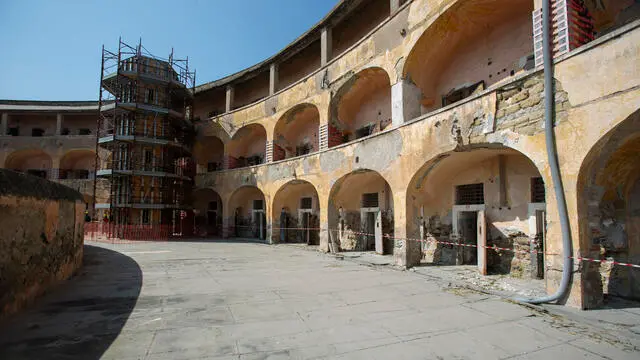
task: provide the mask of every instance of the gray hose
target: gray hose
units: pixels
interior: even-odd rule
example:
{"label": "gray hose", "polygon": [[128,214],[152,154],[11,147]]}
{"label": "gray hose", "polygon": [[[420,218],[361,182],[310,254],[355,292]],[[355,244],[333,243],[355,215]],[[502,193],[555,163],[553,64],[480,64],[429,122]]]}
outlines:
{"label": "gray hose", "polygon": [[554,108],[555,102],[553,76],[553,59],[551,54],[550,13],[550,0],[542,0],[543,32],[543,52],[544,86],[545,126],[545,134],[546,146],[554,190],[556,197],[558,212],[562,234],[563,248],[563,269],[561,282],[559,287],[556,292],[552,295],[540,298],[530,299],[516,298],[515,300],[527,303],[536,304],[551,302],[563,299],[567,293],[572,277],[573,264],[572,253],[572,241],[567,209],[563,186],[559,168],[555,144],[554,121],[555,110]]}

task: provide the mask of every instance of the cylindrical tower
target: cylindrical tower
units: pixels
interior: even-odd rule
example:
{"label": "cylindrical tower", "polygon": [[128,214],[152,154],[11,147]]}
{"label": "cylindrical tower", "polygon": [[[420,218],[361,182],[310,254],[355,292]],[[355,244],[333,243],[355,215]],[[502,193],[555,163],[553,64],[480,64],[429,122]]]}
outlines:
{"label": "cylindrical tower", "polygon": [[189,223],[192,216],[188,204],[194,173],[191,155],[195,131],[193,125],[193,87],[195,83],[195,73],[188,70],[188,60],[175,60],[172,53],[168,59],[162,59],[147,53],[142,45],[133,48],[120,40],[117,53],[103,49],[103,60],[101,73],[97,149],[97,176],[108,179],[110,184],[110,202],[96,205],[102,211],[104,223],[110,224],[110,236],[121,238],[162,238],[174,235],[190,235],[192,228]]}

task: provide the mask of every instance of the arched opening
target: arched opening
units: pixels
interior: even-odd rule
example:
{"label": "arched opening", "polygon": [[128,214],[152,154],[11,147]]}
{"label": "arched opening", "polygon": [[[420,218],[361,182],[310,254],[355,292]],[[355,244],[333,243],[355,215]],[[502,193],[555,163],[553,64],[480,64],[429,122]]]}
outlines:
{"label": "arched opening", "polygon": [[267,227],[265,210],[266,208],[264,195],[261,190],[254,186],[243,186],[234,191],[230,198],[228,207],[230,215],[228,220],[230,237],[243,238],[266,240],[266,228]]}
{"label": "arched opening", "polygon": [[95,165],[96,157],[94,152],[90,150],[72,150],[65,154],[60,161],[59,179],[87,179],[94,178],[95,172]]}
{"label": "arched opening", "polygon": [[[421,100],[413,105],[421,107],[410,112],[423,114],[454,103],[483,90],[490,86],[526,70],[533,68],[533,45],[531,16],[534,2],[530,0],[467,0],[456,2],[432,23],[422,35],[413,48],[407,58],[402,75],[411,86],[407,88]],[[411,97],[408,93],[402,97]]]}
{"label": "arched opening", "polygon": [[192,196],[193,200],[192,202],[195,218],[196,234],[202,236],[222,236],[222,230],[223,206],[220,195],[212,189],[198,189],[193,192]]}
{"label": "arched opening", "polygon": [[363,169],[354,171],[340,178],[333,186],[330,193],[328,212],[330,246],[334,246],[334,251],[375,251],[380,254],[393,254],[394,221],[393,210],[393,197],[391,189],[386,180],[378,172]]}
{"label": "arched opening", "polygon": [[319,113],[317,107],[311,104],[300,104],[287,111],[277,122],[274,130],[273,159],[275,161],[308,154],[319,150],[318,134],[319,120]]}
{"label": "arched opening", "polygon": [[310,182],[299,180],[294,180],[287,183],[280,188],[274,197],[272,210],[273,226],[273,239],[280,243],[303,243],[309,245],[319,245],[319,232],[320,224],[319,220],[320,210],[319,198],[315,188]]}
{"label": "arched opening", "polygon": [[266,144],[266,130],[261,124],[250,124],[239,129],[233,136],[228,145],[228,157],[226,160],[228,165],[228,169],[238,168],[262,164],[265,160]]}
{"label": "arched opening", "polygon": [[[498,145],[487,145],[481,148],[446,153],[426,162],[410,181],[407,191],[407,210],[406,215],[407,237],[421,239],[422,262],[426,264],[443,265],[477,265],[481,274],[508,274],[513,277],[532,278],[542,278],[544,266],[545,192],[544,182],[538,170],[531,160],[518,151]],[[501,250],[488,249],[484,247],[500,247]]]}
{"label": "arched opening", "polygon": [[194,146],[193,154],[197,167],[197,172],[198,174],[222,170],[224,161],[224,144],[221,139],[215,136],[204,136],[198,140]]}
{"label": "arched opening", "polygon": [[44,178],[45,179],[54,177],[52,173],[52,161],[51,156],[39,149],[29,149],[25,150],[19,150],[12,153],[8,156],[5,162],[5,168]]}
{"label": "arched opening", "polygon": [[361,138],[381,131],[391,124],[391,90],[389,77],[385,70],[381,68],[374,67],[365,69],[354,75],[345,83],[339,89],[332,98],[330,108],[330,122],[328,128],[328,146],[330,147]]}
{"label": "arched opening", "polygon": [[[640,109],[631,115],[597,142],[584,160],[579,174],[577,191],[580,234],[580,253],[584,257],[623,263],[640,264],[640,162],[638,158],[640,151]],[[640,269],[607,263],[582,262],[584,308],[598,307],[601,303],[621,298],[640,300]]]}

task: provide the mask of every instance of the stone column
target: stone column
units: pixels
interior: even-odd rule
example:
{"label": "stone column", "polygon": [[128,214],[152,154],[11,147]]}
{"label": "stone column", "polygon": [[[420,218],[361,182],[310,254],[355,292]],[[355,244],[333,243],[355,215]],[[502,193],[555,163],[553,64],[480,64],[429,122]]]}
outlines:
{"label": "stone column", "polygon": [[7,135],[8,127],[8,113],[2,113],[1,117],[0,132],[0,136],[3,136]]}
{"label": "stone column", "polygon": [[[319,201],[322,201],[320,206],[319,217],[320,228],[319,233],[319,250],[323,252],[329,252],[329,244],[330,238],[329,231],[332,231],[329,229],[328,212],[327,206],[322,205],[328,205],[328,201],[324,201],[319,195]],[[333,236],[338,236],[335,232]]]}
{"label": "stone column", "polygon": [[394,254],[393,252],[394,261],[396,265],[409,268],[418,265],[422,256],[421,251],[421,245],[419,241],[411,240],[407,240],[406,223],[407,219],[406,214],[406,191],[395,191],[393,195],[394,199]]}
{"label": "stone column", "polygon": [[270,76],[269,91],[269,95],[273,95],[277,91],[278,83],[278,64],[274,63],[271,63],[270,68]]}
{"label": "stone column", "polygon": [[411,80],[403,79],[392,86],[392,126],[396,127],[421,115],[421,106],[422,92]]}
{"label": "stone column", "polygon": [[63,115],[61,114],[57,114],[56,131],[55,135],[61,135],[63,119]]}
{"label": "stone column", "polygon": [[234,88],[232,85],[228,85],[226,89],[226,101],[225,110],[226,112],[230,112],[233,108],[234,96]]}
{"label": "stone column", "polygon": [[321,34],[321,66],[325,66],[331,59],[332,53],[332,30],[328,27],[323,27]]}

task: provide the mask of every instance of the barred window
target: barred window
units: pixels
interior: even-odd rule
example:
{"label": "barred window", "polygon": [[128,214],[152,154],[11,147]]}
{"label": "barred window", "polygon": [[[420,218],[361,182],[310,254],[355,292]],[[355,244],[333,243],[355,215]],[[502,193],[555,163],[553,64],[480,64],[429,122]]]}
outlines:
{"label": "barred window", "polygon": [[300,208],[303,209],[312,209],[312,198],[310,197],[305,197],[300,199]]}
{"label": "barred window", "polygon": [[536,177],[531,179],[531,203],[545,203],[545,189],[544,182],[542,177]]}
{"label": "barred window", "polygon": [[378,193],[366,193],[362,195],[362,199],[361,206],[363,208],[374,208],[379,206],[379,204]]}
{"label": "barred window", "polygon": [[484,204],[484,194],[483,183],[478,183],[476,184],[472,184],[462,185],[456,186],[456,204],[461,205]]}

